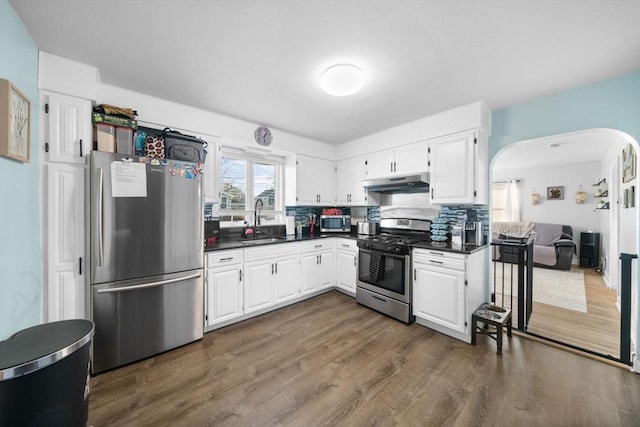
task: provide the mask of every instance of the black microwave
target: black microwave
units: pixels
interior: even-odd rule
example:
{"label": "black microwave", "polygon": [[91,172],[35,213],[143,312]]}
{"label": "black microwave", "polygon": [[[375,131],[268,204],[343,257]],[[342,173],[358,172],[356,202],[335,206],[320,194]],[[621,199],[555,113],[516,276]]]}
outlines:
{"label": "black microwave", "polygon": [[319,225],[321,233],[342,232],[351,232],[351,219],[350,215],[321,215]]}

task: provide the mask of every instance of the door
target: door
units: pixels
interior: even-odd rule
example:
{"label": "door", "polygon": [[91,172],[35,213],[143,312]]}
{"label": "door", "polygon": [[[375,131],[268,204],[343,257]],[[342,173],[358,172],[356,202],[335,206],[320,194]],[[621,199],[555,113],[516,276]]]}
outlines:
{"label": "door", "polygon": [[333,286],[334,280],[334,254],[333,250],[329,251],[325,251],[318,254],[319,258],[318,271],[318,279],[319,277],[318,288],[320,289],[329,287]]}
{"label": "door", "polygon": [[335,203],[336,195],[336,171],[334,162],[323,160],[317,160],[313,169],[309,171],[315,176],[315,184],[318,194],[318,204],[323,205],[330,205]]}
{"label": "door", "polygon": [[276,259],[275,264],[274,286],[275,298],[275,303],[286,301],[298,297],[300,292],[300,267],[297,256],[293,257]]}
{"label": "door", "polygon": [[474,132],[468,132],[435,139],[429,142],[429,147],[431,202],[439,204],[472,203],[474,199],[475,170],[474,153]]}
{"label": "door", "polygon": [[48,154],[48,161],[81,164],[85,164],[85,158],[92,149],[91,101],[52,93],[44,95],[44,101],[48,107],[48,118],[45,122],[47,139],[49,149]]}
{"label": "door", "polygon": [[351,292],[355,292],[357,271],[356,268],[356,252],[338,251],[336,253],[336,286]]}
{"label": "door", "polygon": [[199,269],[175,274],[155,276],[140,281],[132,280],[91,286],[92,318],[95,324],[95,334],[93,340],[93,355],[92,372],[96,373],[145,358],[199,339],[203,336],[202,322],[204,307],[203,270]]}
{"label": "door", "polygon": [[393,169],[394,153],[392,149],[383,151],[371,153],[366,155],[366,160],[367,164],[366,169],[367,173],[366,175],[367,179],[389,176],[393,174]]}
{"label": "door", "polygon": [[315,252],[301,253],[301,294],[307,294],[316,290],[318,281],[317,272],[319,261],[319,255]]}
{"label": "door", "polygon": [[242,308],[243,304],[242,267],[238,265],[223,269],[209,269],[207,276],[207,325],[210,326],[234,318],[243,314]]}
{"label": "door", "polygon": [[421,172],[426,172],[428,168],[428,150],[426,142],[420,142],[400,147],[395,149],[394,172],[398,174],[409,174]]}
{"label": "door", "polygon": [[85,318],[85,279],[86,261],[84,251],[85,247],[84,182],[85,167],[76,165],[52,163],[45,166],[45,195],[47,214],[45,218],[47,231],[47,255],[46,266],[48,302],[47,321],[53,321],[80,318]]}
{"label": "door", "polygon": [[275,266],[273,262],[269,261],[257,261],[249,263],[245,263],[245,280],[244,299],[245,313],[250,313],[268,307],[273,304],[273,289]]}
{"label": "door", "polygon": [[318,179],[319,174],[316,169],[319,159],[303,156],[298,156],[297,160],[296,175],[296,203],[299,205],[317,205],[319,193],[316,183]]}
{"label": "door", "polygon": [[337,163],[337,169],[336,173],[337,181],[337,205],[363,205],[366,203],[365,198],[365,191],[362,185],[362,181],[366,179],[366,161],[364,157],[343,160]]}
{"label": "door", "polygon": [[414,264],[414,296],[413,307],[414,315],[421,318],[441,325],[459,332],[465,332],[465,272],[431,266],[427,267],[420,264]]}
{"label": "door", "polygon": [[121,162],[125,155],[106,153],[94,151],[91,155],[90,179],[91,197],[91,235],[92,283],[100,283],[203,268],[203,217],[201,183],[200,174],[188,179],[190,164],[183,162],[169,171],[169,166],[147,164],[144,171],[146,176],[146,197],[113,197],[111,164]]}

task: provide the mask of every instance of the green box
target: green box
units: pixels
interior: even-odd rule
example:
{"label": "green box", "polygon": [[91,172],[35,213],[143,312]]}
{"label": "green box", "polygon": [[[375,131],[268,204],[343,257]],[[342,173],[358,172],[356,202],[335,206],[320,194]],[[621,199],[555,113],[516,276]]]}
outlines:
{"label": "green box", "polygon": [[94,112],[92,119],[94,124],[106,124],[115,126],[122,127],[130,128],[135,130],[138,128],[137,121],[122,117],[110,115],[99,113]]}

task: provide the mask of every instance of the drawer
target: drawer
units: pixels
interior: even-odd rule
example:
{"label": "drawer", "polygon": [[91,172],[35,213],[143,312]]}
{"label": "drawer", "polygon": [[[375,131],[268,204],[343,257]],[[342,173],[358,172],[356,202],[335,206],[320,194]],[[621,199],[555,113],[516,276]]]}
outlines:
{"label": "drawer", "polygon": [[319,251],[326,250],[333,250],[335,246],[334,239],[330,238],[320,238],[322,239],[317,239],[306,241],[300,243],[300,251],[303,252]]}
{"label": "drawer", "polygon": [[335,239],[336,249],[341,250],[353,251],[357,250],[357,241],[355,240],[350,239],[338,238],[339,239]]}
{"label": "drawer", "polygon": [[295,242],[290,242],[286,243],[283,243],[259,246],[259,247],[248,248],[244,250],[244,258],[245,262],[267,259],[274,259],[279,257],[292,256],[298,255],[299,251],[299,244]]}
{"label": "drawer", "polygon": [[243,261],[243,255],[242,250],[234,250],[230,251],[218,251],[210,253],[207,253],[207,268],[214,268],[228,265],[233,264],[241,264]]}
{"label": "drawer", "polygon": [[414,249],[413,254],[413,261],[415,264],[419,264],[435,266],[460,270],[464,270],[466,263],[466,255],[440,251],[419,249]]}

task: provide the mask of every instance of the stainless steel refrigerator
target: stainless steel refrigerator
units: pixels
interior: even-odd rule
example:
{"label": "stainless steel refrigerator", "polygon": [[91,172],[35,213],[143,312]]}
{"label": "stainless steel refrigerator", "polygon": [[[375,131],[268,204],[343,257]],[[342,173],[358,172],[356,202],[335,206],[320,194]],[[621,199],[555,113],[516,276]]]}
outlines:
{"label": "stainless steel refrigerator", "polygon": [[95,323],[92,358],[92,373],[97,373],[151,356],[202,338],[203,334],[203,298],[204,294],[202,180],[197,164],[185,162],[169,161],[141,163],[138,156],[93,151],[90,157],[89,190],[90,264],[89,303],[91,320]]}

